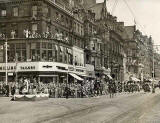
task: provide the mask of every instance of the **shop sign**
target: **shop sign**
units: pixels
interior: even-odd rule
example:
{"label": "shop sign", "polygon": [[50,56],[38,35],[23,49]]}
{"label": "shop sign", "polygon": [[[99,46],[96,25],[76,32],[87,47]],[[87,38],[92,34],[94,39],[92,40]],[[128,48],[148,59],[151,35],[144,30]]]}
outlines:
{"label": "shop sign", "polygon": [[[18,70],[22,71],[23,70],[35,70],[36,67],[34,66],[17,66]],[[7,70],[9,71],[13,71],[16,70],[16,66],[7,66]],[[5,71],[6,69],[6,67],[4,66],[2,67],[0,67],[1,72],[2,71]]]}
{"label": "shop sign", "polygon": [[20,69],[23,70],[35,70],[35,66],[20,66]]}
{"label": "shop sign", "polygon": [[52,66],[46,65],[44,66],[42,67],[44,68],[52,68]]}
{"label": "shop sign", "polygon": [[[16,66],[7,66],[7,70],[15,70],[16,68]],[[6,70],[6,67],[4,66],[2,67],[0,67],[0,70]]]}
{"label": "shop sign", "polygon": [[39,63],[37,62],[24,62],[22,63],[18,63],[17,66],[17,70],[18,72],[22,72],[29,71],[27,72],[32,71],[38,71],[39,65]]}
{"label": "shop sign", "polygon": [[68,70],[64,67],[58,66],[56,66],[58,69],[63,70]]}

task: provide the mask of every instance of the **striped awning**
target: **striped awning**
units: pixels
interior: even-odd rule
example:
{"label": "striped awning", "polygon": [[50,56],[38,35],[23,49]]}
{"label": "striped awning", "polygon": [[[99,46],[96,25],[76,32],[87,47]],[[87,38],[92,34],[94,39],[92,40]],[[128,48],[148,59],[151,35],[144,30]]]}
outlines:
{"label": "striped awning", "polygon": [[71,76],[80,81],[83,81],[83,79],[77,75],[73,73],[69,73]]}
{"label": "striped awning", "polygon": [[65,51],[64,50],[63,46],[60,46],[60,47],[61,52]]}

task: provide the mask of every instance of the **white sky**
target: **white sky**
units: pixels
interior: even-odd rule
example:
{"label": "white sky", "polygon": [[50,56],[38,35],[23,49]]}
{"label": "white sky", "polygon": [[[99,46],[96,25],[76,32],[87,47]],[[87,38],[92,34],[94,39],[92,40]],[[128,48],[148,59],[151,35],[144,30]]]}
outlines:
{"label": "white sky", "polygon": [[[125,23],[125,25],[133,25],[134,23],[134,19],[133,15],[132,15],[124,1],[128,1],[127,2],[134,14],[136,19],[135,19],[137,24],[137,28],[139,29],[145,34],[149,36],[151,35],[154,41],[154,43],[160,45],[160,0],[117,0],[118,1],[117,8],[116,6],[114,13],[113,11],[113,15],[118,17],[118,21],[124,21]],[[116,0],[109,0],[107,2],[107,8],[110,13],[113,8],[113,6]],[[105,1],[103,0],[97,0],[97,3]]]}

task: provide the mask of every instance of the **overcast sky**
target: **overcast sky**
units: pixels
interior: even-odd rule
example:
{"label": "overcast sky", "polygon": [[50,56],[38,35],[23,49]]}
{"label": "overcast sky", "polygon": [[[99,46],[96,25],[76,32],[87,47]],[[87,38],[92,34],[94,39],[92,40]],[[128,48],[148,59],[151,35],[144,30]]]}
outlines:
{"label": "overcast sky", "polygon": [[[128,1],[127,2],[135,16],[135,18],[137,25],[138,29],[139,29],[145,34],[149,36],[151,35],[154,40],[154,43],[160,45],[160,0],[108,0],[107,3],[107,7],[109,12],[111,12],[114,7],[113,6],[115,2],[115,1],[119,1],[118,2],[117,6],[112,14],[118,17],[118,21],[124,21],[125,23],[125,25],[133,25],[134,23],[134,18],[124,1]],[[103,0],[97,0],[97,3],[105,1]]]}

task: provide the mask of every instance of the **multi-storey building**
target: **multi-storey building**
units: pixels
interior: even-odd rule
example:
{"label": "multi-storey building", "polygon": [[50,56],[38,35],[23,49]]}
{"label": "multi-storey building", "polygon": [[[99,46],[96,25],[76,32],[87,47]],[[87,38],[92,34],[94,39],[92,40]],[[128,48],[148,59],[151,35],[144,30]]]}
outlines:
{"label": "multi-storey building", "polygon": [[147,74],[151,75],[153,61],[151,57],[153,54],[153,44],[152,39],[144,36],[133,26],[124,26],[124,22],[118,22],[116,17],[112,16],[107,10],[106,4],[106,0],[101,3],[96,3],[96,0],[22,0],[0,0],[0,39],[1,43],[0,54],[0,71],[1,81],[5,75],[5,65],[6,55],[4,45],[5,40],[7,39],[8,45],[8,51],[7,51],[9,79],[13,81],[15,74],[19,77],[24,76],[31,76],[43,81],[59,81],[61,82],[65,80],[69,73],[75,73],[68,77],[74,76],[81,80],[76,74],[82,77],[85,76],[94,77],[96,72],[96,77],[103,77],[104,73],[111,79],[110,73],[114,79],[120,81],[124,81],[127,75],[131,78],[136,77],[142,80],[142,73],[145,78]]}
{"label": "multi-storey building", "polygon": [[95,13],[91,11],[93,10],[90,10],[86,11],[86,13],[84,17],[84,30],[85,46],[86,60],[86,64],[90,64],[94,66],[96,74],[96,75],[101,74],[99,73],[102,67],[101,62],[101,47],[102,41],[100,37],[97,33],[98,33],[98,27],[95,22]]}
{"label": "multi-storey building", "polygon": [[[83,38],[84,32],[82,15],[75,11],[77,7],[79,7],[82,1],[76,2],[72,1],[58,0],[49,1],[51,0],[33,0],[29,1],[21,0],[12,0],[4,1],[6,0],[1,0],[0,7],[0,24],[1,44],[4,40],[4,34],[8,40],[8,71],[12,77],[15,71],[18,72],[18,76],[31,75],[40,79],[40,80],[45,79],[50,77],[49,81],[57,80],[65,77],[67,72],[72,72],[77,73],[81,75],[85,75],[84,50],[84,42]],[[2,62],[1,66],[1,75],[4,76],[4,65]],[[5,63],[5,51],[1,57],[1,61]]]}
{"label": "multi-storey building", "polygon": [[[155,73],[154,78],[156,78],[158,80],[160,80],[160,54],[158,53],[154,53],[154,75]],[[153,58],[153,57],[152,56],[152,58]],[[153,74],[152,75],[153,77]]]}
{"label": "multi-storey building", "polygon": [[[97,47],[98,47],[102,46],[101,47],[100,49],[96,48],[100,51],[96,52],[97,56],[96,56],[98,61],[98,65],[95,66],[95,71],[97,76],[103,77],[103,75],[106,75],[110,77],[108,78],[111,78],[108,64],[108,55],[107,48],[108,44],[107,46],[109,39],[109,31],[107,25],[106,27],[107,11],[106,4],[106,0],[105,1],[101,3],[97,3],[93,2],[95,4],[88,4],[89,7],[88,7],[90,11],[95,12],[95,19],[94,23],[96,27],[95,29],[93,28],[95,31],[94,30],[94,35],[91,37],[96,37],[92,39],[92,42],[97,42]],[[92,54],[95,56],[95,53]]]}
{"label": "multi-storey building", "polygon": [[127,59],[126,64],[126,71],[125,80],[132,80],[132,79],[134,80],[135,78],[135,81],[138,76],[138,70],[139,66],[138,61],[139,61],[138,57],[138,53],[139,49],[137,40],[135,40],[135,35],[136,27],[134,26],[125,26],[125,31],[127,35],[125,36],[125,40],[126,42],[125,43],[126,61]]}
{"label": "multi-storey building", "polygon": [[106,0],[103,3],[91,4],[91,6],[89,6],[89,10],[90,8],[94,13],[95,11],[95,22],[97,26],[98,30],[98,34],[101,38],[102,39],[101,56],[101,66],[107,69],[107,68],[111,69],[111,73],[113,77],[117,80],[123,81],[124,76],[123,73],[123,45],[124,41],[123,39],[124,27],[124,23],[118,22],[117,23],[116,17],[114,17],[107,12],[106,4]]}
{"label": "multi-storey building", "polygon": [[153,62],[152,58],[153,54],[153,42],[151,37],[148,37],[144,35],[138,30],[137,31],[135,26],[127,26],[125,27],[127,35],[126,38],[126,45],[127,49],[126,47],[127,60],[126,66],[128,77],[125,78],[130,79],[132,77],[134,80],[135,78],[135,77],[142,81],[145,79],[147,79],[151,78],[153,65],[152,66]]}
{"label": "multi-storey building", "polygon": [[117,22],[117,18],[111,15],[108,15],[107,23],[109,28],[109,41],[108,46],[109,44],[108,48],[109,60],[109,65],[111,68],[112,74],[115,75],[116,80],[118,80],[122,82],[124,79],[124,68],[123,64],[124,54],[124,45],[125,41],[123,36],[125,32],[124,27],[124,23],[122,22]]}
{"label": "multi-storey building", "polygon": [[149,79],[151,76],[152,75],[153,63],[152,56],[153,58],[153,42],[152,38],[142,34],[139,30],[136,30],[135,35],[137,43],[138,41],[139,51],[138,55],[139,61],[139,78],[141,78],[142,82],[144,78],[147,79]]}

